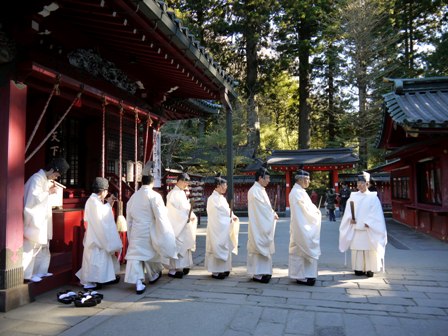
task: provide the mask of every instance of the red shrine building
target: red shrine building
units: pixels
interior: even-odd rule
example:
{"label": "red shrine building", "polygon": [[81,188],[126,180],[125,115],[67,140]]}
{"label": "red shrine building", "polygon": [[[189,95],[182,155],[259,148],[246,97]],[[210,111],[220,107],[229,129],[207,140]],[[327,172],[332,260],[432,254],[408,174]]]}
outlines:
{"label": "red shrine building", "polygon": [[[160,178],[160,128],[166,121],[206,117],[217,112],[222,106],[231,117],[230,103],[235,97],[233,81],[205,50],[190,32],[162,1],[113,0],[61,0],[55,1],[37,0],[29,2],[7,2],[0,14],[0,230],[0,311],[6,311],[28,302],[39,293],[72,281],[81,263],[83,224],[83,208],[90,191],[91,184],[96,175],[109,178],[111,191],[116,191],[121,204],[125,203],[135,189],[142,169],[148,161],[152,162],[155,176]],[[63,156],[71,167],[59,181],[63,185],[59,204],[53,209],[53,238],[50,245],[52,256],[49,271],[55,274],[39,283],[24,284],[22,262],[23,232],[23,198],[25,181],[54,157]]]}
{"label": "red shrine building", "polygon": [[390,173],[390,201],[394,220],[443,240],[448,239],[448,76],[438,78],[406,79],[393,79],[389,80],[394,86],[394,90],[384,96],[384,107],[383,126],[377,142],[377,146],[388,150],[387,163],[381,167],[381,171]]}

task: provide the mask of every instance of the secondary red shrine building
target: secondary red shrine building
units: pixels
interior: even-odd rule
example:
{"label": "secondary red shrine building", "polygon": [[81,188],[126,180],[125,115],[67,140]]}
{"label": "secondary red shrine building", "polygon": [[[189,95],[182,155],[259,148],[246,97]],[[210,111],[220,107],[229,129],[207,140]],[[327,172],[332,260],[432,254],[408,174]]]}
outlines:
{"label": "secondary red shrine building", "polygon": [[389,150],[386,158],[389,162],[382,167],[381,171],[390,173],[392,214],[394,219],[399,222],[443,240],[448,239],[448,76],[437,78],[407,79],[393,79],[389,80],[394,84],[394,90],[384,96],[384,116],[382,130],[377,142],[378,146]]}
{"label": "secondary red shrine building", "polygon": [[[74,274],[80,266],[83,226],[83,208],[95,175],[109,178],[112,191],[116,190],[124,203],[137,187],[138,174],[149,159],[160,169],[160,127],[169,120],[205,117],[219,110],[218,102],[230,114],[229,101],[234,100],[233,81],[212,58],[162,1],[113,0],[62,0],[54,1],[37,0],[24,3],[10,1],[3,7],[0,16],[0,236],[0,311],[5,311],[30,301],[34,295],[74,280]],[[52,254],[50,270],[55,275],[31,286],[23,283],[22,252],[23,240],[23,197],[25,181],[54,157],[64,156],[71,167],[61,181],[65,187],[60,206],[53,212],[53,237],[50,247]]]}
{"label": "secondary red shrine building", "polygon": [[353,169],[359,161],[358,156],[354,153],[352,148],[325,148],[323,149],[282,150],[274,150],[268,159],[267,164],[272,170],[286,173],[285,174],[286,189],[285,196],[286,211],[289,211],[289,200],[288,196],[295,182],[293,177],[299,168],[310,172],[315,171],[330,171],[330,184],[338,191],[338,171],[343,170]]}

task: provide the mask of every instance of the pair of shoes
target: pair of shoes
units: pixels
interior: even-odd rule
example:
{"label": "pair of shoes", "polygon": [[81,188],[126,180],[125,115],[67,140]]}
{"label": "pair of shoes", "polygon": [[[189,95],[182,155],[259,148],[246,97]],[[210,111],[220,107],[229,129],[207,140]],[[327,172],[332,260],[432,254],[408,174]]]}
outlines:
{"label": "pair of shoes", "polygon": [[161,277],[162,276],[162,272],[158,272],[160,273],[157,273],[157,277],[154,279],[150,281],[148,281],[149,284],[153,284],[157,282]]}
{"label": "pair of shoes", "polygon": [[356,270],[354,272],[356,276],[362,276],[366,274],[364,271],[360,271]]}
{"label": "pair of shoes", "polygon": [[83,298],[91,297],[92,298],[95,300],[97,304],[101,303],[101,302],[104,297],[104,295],[97,292],[98,291],[93,290],[89,290],[84,292],[83,291],[79,291],[77,297],[82,299]]}
{"label": "pair of shoes", "polygon": [[58,302],[65,304],[70,304],[77,298],[77,294],[71,290],[70,289],[65,291],[59,292],[57,294],[57,298]]}
{"label": "pair of shoes", "polygon": [[183,274],[185,275],[189,274],[190,268],[183,268]]}
{"label": "pair of shoes", "polygon": [[74,301],[75,307],[92,307],[97,305],[97,301],[94,297],[90,295],[85,295],[87,296],[77,297]]}
{"label": "pair of shoes", "polygon": [[375,274],[371,271],[367,271],[366,274],[367,277],[373,277],[374,275]]}
{"label": "pair of shoes", "polygon": [[221,280],[226,278],[226,277],[225,273],[213,273],[212,276],[212,278],[216,279],[220,279]]}
{"label": "pair of shoes", "polygon": [[266,275],[262,275],[261,278],[258,278],[254,276],[252,279],[253,281],[263,283],[269,283],[270,279],[271,279],[271,275],[265,274]]}
{"label": "pair of shoes", "polygon": [[300,280],[296,279],[297,284],[310,286],[314,286],[316,281],[316,279],[314,278],[306,278],[306,281]]}
{"label": "pair of shoes", "polygon": [[106,285],[117,284],[120,282],[120,275],[116,275],[115,279],[104,283],[102,283],[102,285]]}
{"label": "pair of shoes", "polygon": [[172,278],[176,278],[180,279],[183,278],[184,273],[181,271],[176,271],[175,274],[169,273],[168,272],[168,276]]}

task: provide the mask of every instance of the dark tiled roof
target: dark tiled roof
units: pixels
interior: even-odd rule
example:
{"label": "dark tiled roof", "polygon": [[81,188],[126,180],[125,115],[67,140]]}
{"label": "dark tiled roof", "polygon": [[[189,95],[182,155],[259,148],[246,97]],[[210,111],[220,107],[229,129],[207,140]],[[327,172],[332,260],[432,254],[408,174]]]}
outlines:
{"label": "dark tiled roof", "polygon": [[438,77],[436,78],[408,79],[390,79],[394,84],[394,91],[384,95],[385,110],[390,115],[394,122],[400,125],[405,125],[414,128],[436,128],[448,126],[448,77]]}
{"label": "dark tiled roof", "polygon": [[352,148],[326,148],[324,149],[314,149],[292,150],[279,150],[273,151],[267,162],[271,166],[285,166],[308,165],[306,166],[315,165],[324,165],[347,164],[356,164],[359,160],[358,156],[354,153]]}

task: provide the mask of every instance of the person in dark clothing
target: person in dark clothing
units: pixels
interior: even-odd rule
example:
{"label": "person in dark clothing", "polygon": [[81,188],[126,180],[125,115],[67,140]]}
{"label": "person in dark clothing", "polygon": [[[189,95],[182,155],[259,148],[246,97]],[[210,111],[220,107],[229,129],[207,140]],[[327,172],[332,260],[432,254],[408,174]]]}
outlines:
{"label": "person in dark clothing", "polygon": [[337,196],[334,189],[332,188],[327,192],[326,196],[327,208],[329,212],[329,220],[332,221],[336,221],[335,215],[335,211],[336,205],[335,206],[336,200],[336,196]]}
{"label": "person in dark clothing", "polygon": [[341,189],[339,194],[340,202],[340,208],[341,216],[344,214],[347,201],[350,196],[351,192],[347,185],[345,184],[343,184],[342,189]]}

